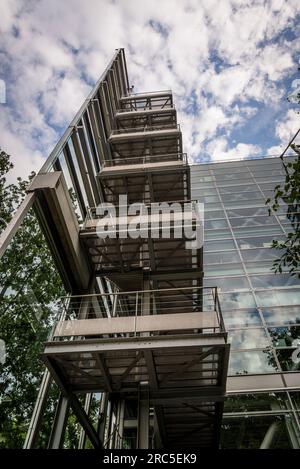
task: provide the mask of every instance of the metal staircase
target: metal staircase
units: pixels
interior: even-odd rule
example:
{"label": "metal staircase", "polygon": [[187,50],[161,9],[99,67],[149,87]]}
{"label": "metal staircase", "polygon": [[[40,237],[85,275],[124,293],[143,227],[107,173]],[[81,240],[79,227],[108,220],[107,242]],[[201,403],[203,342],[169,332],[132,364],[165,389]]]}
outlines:
{"label": "metal staircase", "polygon": [[[176,237],[177,216],[175,211],[168,219],[152,206],[162,202],[176,202],[178,210],[184,205],[189,207],[183,219],[192,226],[198,222],[191,197],[190,171],[186,156],[182,151],[182,136],[177,120],[171,91],[122,96],[119,100],[119,109],[115,109],[110,117],[111,132],[107,140],[108,145],[105,159],[97,175],[102,201],[116,205],[116,212],[110,218],[110,231],[115,230],[115,237],[100,238],[99,233],[108,221],[95,207],[90,207],[85,221],[79,233],[80,240],[95,276],[108,278],[114,286],[114,292],[73,296],[64,300],[59,320],[44,350],[43,358],[53,377],[66,395],[73,396],[77,393],[101,392],[113,400],[118,415],[122,415],[121,406],[131,406],[134,401],[138,405],[136,446],[146,448],[150,446],[170,448],[217,448],[227,373],[229,349],[216,288],[206,289],[202,287],[202,249],[186,249],[186,236]],[[123,209],[119,204],[119,195],[127,195],[128,204],[140,203],[152,213],[145,218],[144,230],[148,230],[148,236],[123,237],[121,233],[124,222]],[[118,447],[122,446],[120,434],[124,435],[124,418],[118,418]],[[85,424],[86,431],[96,446],[94,431]],[[150,230],[154,225],[159,236],[153,238]],[[144,222],[142,214],[139,221]]]}

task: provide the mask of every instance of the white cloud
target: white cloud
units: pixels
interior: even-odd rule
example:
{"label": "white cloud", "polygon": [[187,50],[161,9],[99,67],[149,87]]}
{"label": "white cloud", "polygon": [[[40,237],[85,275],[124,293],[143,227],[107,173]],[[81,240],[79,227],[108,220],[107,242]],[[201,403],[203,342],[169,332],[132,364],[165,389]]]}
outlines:
{"label": "white cloud", "polygon": [[218,138],[208,144],[207,149],[213,161],[218,161],[225,160],[229,161],[245,159],[245,158],[254,157],[261,154],[261,150],[259,146],[251,144],[239,143],[233,148],[229,148],[227,140],[224,138]]}
{"label": "white cloud", "polygon": [[286,146],[288,143],[294,135],[299,128],[300,126],[300,115],[298,114],[293,110],[289,110],[284,117],[283,120],[279,121],[276,126],[276,135]]}
{"label": "white cloud", "polygon": [[[125,47],[130,79],[137,91],[172,88],[178,112],[178,121],[182,124],[184,145],[192,158],[198,158],[201,153],[211,151],[212,158],[245,157],[258,150],[256,145],[237,144],[233,150],[227,142],[231,132],[251,118],[258,111],[255,102],[263,103],[272,111],[277,112],[285,92],[284,87],[278,81],[288,76],[297,64],[292,54],[300,50],[299,40],[280,36],[281,32],[292,24],[299,10],[298,0],[222,0],[208,0],[204,2],[197,0],[124,1],[92,0],[84,3],[80,0],[52,1],[7,0],[0,4],[2,44],[0,79],[8,71],[10,79],[8,86],[8,103],[0,108],[0,145],[11,153],[14,162],[21,171],[40,165],[40,159],[45,158],[58,137],[57,126],[65,128],[89,92],[89,81],[96,82],[117,47]],[[287,138],[296,118],[288,114],[287,119],[277,123],[276,135],[281,142]],[[190,98],[193,112],[187,112],[187,103]],[[215,146],[206,143],[215,140]]]}

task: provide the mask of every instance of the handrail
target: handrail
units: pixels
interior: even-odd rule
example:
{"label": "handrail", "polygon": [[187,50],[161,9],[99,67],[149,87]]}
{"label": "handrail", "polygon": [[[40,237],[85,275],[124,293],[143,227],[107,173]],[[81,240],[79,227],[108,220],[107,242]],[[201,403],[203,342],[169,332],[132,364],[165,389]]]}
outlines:
{"label": "handrail", "polygon": [[[155,155],[143,155],[135,157],[116,158],[112,159],[106,159],[102,160],[103,168],[107,167],[132,164],[139,164],[140,162],[143,164],[152,162],[152,159],[157,160],[157,159],[161,160],[174,161],[174,160],[178,161],[182,161],[186,164],[188,164],[187,155],[184,151],[183,153],[177,152],[179,153],[174,153]],[[137,161],[137,163],[133,162]]]}
{"label": "handrail", "polygon": [[137,97],[141,95],[151,95],[160,93],[163,94],[172,94],[172,90],[168,89],[170,90],[164,90],[148,91],[136,93],[129,93],[128,96],[122,96],[122,98],[131,98]]}
{"label": "handrail", "polygon": [[168,129],[175,129],[180,130],[180,124],[172,123],[165,123],[167,124],[160,123],[162,124],[149,125],[147,124],[143,126],[124,129],[116,129],[111,131],[111,135],[116,135],[132,133],[137,132],[141,132],[156,131]]}
{"label": "handrail", "polygon": [[[61,308],[58,314],[58,323],[62,324],[66,321],[80,320],[84,319],[104,321],[108,318],[115,320],[123,318],[135,318],[133,323],[120,323],[120,333],[125,332],[128,325],[135,338],[140,331],[141,324],[139,321],[139,327],[137,330],[137,320],[141,321],[148,316],[162,315],[168,318],[174,315],[174,321],[176,321],[176,314],[180,314],[181,318],[187,314],[201,314],[204,322],[199,328],[216,333],[214,332],[226,333],[225,324],[223,320],[221,308],[218,296],[217,287],[180,287],[176,288],[132,291],[128,292],[119,291],[112,293],[78,295],[61,297]],[[157,329],[157,323],[153,329],[153,321],[147,324],[148,330]],[[186,322],[186,328],[196,328],[191,325],[194,322],[192,318],[192,323]],[[122,330],[123,324],[127,324],[126,328]],[[166,328],[172,330],[172,325]],[[59,336],[65,336],[62,332]],[[70,332],[69,326],[67,327]]]}

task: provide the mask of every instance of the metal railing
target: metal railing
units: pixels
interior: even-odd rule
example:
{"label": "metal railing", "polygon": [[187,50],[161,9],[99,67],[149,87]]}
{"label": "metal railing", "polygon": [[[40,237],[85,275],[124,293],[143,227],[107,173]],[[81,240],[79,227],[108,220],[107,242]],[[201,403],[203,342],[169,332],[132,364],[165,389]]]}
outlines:
{"label": "metal railing", "polygon": [[132,133],[141,132],[146,132],[164,130],[172,129],[176,129],[180,132],[180,125],[175,123],[162,123],[158,125],[149,125],[147,124],[143,126],[133,128],[121,129],[112,130],[111,135],[116,135]]}
{"label": "metal railing", "polygon": [[[149,333],[154,333],[161,328],[155,320],[155,316],[162,318],[161,314],[175,317],[163,332],[176,330],[176,315],[180,313],[180,319],[187,315],[185,319],[185,329],[193,329],[195,333],[226,333],[225,327],[218,295],[217,287],[196,287],[180,287],[176,288],[132,291],[127,292],[119,291],[113,293],[81,295],[61,297],[57,321],[57,325],[62,324],[66,321],[79,321],[85,319],[108,319],[109,323],[114,318],[135,318],[133,329],[125,334],[122,330],[122,325],[120,321],[120,333],[114,331],[113,336],[127,337],[140,335],[140,330],[136,327],[137,318],[146,319],[151,316],[154,320],[149,322]],[[193,316],[187,317],[191,313],[197,313],[201,321],[201,326],[194,327]],[[93,335],[102,336],[101,331],[93,330]],[[55,334],[64,337],[64,333]],[[176,332],[184,333],[184,329]],[[52,338],[55,335],[53,330]]]}
{"label": "metal railing", "polygon": [[184,165],[188,165],[187,153],[172,153],[171,154],[153,155],[144,155],[136,157],[122,158],[115,158],[111,160],[103,160],[102,162],[103,168],[111,167],[115,166],[124,165],[142,165],[152,163],[161,163],[177,161],[182,161]]}
{"label": "metal railing", "polygon": [[135,93],[131,93],[126,96],[123,97],[124,99],[138,97],[142,95],[142,96],[147,95],[153,95],[162,94],[160,95],[168,94],[172,94],[172,90],[168,89],[169,90],[160,90],[143,92]]}
{"label": "metal railing", "polygon": [[[198,200],[194,199],[190,200],[177,200],[158,202],[151,203],[139,202],[134,203],[134,209],[137,210],[140,204],[141,210],[141,216],[145,215],[145,209],[147,210],[147,214],[155,215],[162,214],[163,207],[169,205],[170,207],[170,216],[172,215],[172,211],[174,208],[174,213],[183,213],[187,211],[193,212]],[[87,229],[87,222],[94,220],[100,220],[109,216],[113,218],[128,216],[129,219],[132,216],[136,217],[139,214],[135,213],[132,215],[128,215],[129,208],[132,206],[128,205],[116,205],[112,207],[108,205],[107,210],[103,204],[103,211],[101,204],[97,207],[87,207],[87,213],[82,229]]]}

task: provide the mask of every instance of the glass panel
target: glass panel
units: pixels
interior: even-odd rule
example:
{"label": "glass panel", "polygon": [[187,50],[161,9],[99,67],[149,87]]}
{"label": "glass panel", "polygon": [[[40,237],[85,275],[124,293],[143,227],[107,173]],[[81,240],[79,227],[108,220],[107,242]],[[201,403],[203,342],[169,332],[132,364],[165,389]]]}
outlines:
{"label": "glass panel", "polygon": [[210,277],[212,276],[217,277],[223,275],[233,275],[244,274],[244,270],[243,269],[242,264],[223,264],[221,265],[205,265],[205,275],[206,277]]}
{"label": "glass panel", "polygon": [[200,184],[199,187],[196,187],[196,183],[194,184],[193,185],[193,191],[198,194],[196,195],[200,197],[202,196],[213,195],[217,195],[218,193],[216,189],[214,188],[207,188],[203,190]]}
{"label": "glass panel", "polygon": [[206,241],[204,244],[204,251],[215,251],[234,250],[235,248],[235,244],[233,240],[229,239],[223,239],[225,240],[211,241]]}
{"label": "glass panel", "polygon": [[227,228],[228,226],[228,224],[226,220],[224,219],[211,220],[205,219],[204,225],[205,227],[205,229],[220,229]]}
{"label": "glass panel", "polygon": [[255,261],[266,260],[270,259],[273,260],[278,258],[278,252],[274,249],[268,248],[264,248],[266,249],[255,249],[247,250],[245,249],[241,251],[242,256],[245,261]]}
{"label": "glass panel", "polygon": [[281,366],[284,371],[299,371],[300,369],[299,350],[298,348],[294,349],[293,348],[289,349],[277,349],[277,351],[276,351],[279,362]]}
{"label": "glass panel", "polygon": [[238,418],[227,418],[223,420],[221,434],[221,448],[226,449],[259,449],[266,436],[268,431],[272,428],[273,430],[273,437],[269,439],[268,448],[273,449],[279,448],[282,449],[287,449],[292,448],[289,437],[287,426],[291,419],[289,415],[285,416],[281,416],[261,416],[257,417],[251,416],[245,416]]}
{"label": "glass panel", "polygon": [[227,310],[235,309],[254,308],[256,307],[255,301],[252,293],[248,292],[233,292],[231,293],[220,293],[219,296],[222,311]]}
{"label": "glass panel", "polygon": [[238,193],[247,192],[251,193],[257,191],[257,186],[254,184],[244,184],[242,185],[237,185],[239,186],[234,185],[223,187],[219,187],[219,190],[220,194],[227,194]]}
{"label": "glass panel", "polygon": [[245,263],[245,267],[248,274],[249,274],[256,273],[254,274],[263,273],[270,273],[273,266],[273,262],[271,261],[259,261],[257,262],[249,263]]}
{"label": "glass panel", "polygon": [[272,372],[277,371],[277,368],[274,356],[271,350],[267,350],[263,351],[258,351],[236,352],[230,352],[229,369],[228,375],[245,374],[256,374]]}
{"label": "glass panel", "polygon": [[270,275],[251,276],[251,282],[254,288],[263,288],[284,287],[288,287],[296,285],[299,285],[300,281],[296,276],[292,276],[288,274],[268,274]]}
{"label": "glass panel", "polygon": [[227,238],[229,238],[231,237],[231,231],[228,229],[224,229],[220,230],[205,230],[205,243],[207,239]]}
{"label": "glass panel", "polygon": [[210,211],[204,212],[204,218],[205,220],[214,219],[225,218],[225,212],[222,210],[213,210],[215,211]]}
{"label": "glass panel", "polygon": [[270,345],[269,340],[266,333],[264,329],[244,329],[242,330],[228,331],[228,337],[231,344],[231,349],[243,349],[260,348],[264,348]]}
{"label": "glass panel", "polygon": [[289,307],[287,306],[283,308],[278,308],[262,309],[265,320],[268,325],[293,324],[300,324],[300,306],[293,307]]}
{"label": "glass panel", "polygon": [[219,210],[223,208],[221,204],[222,203],[213,202],[215,203],[205,203],[205,207],[204,208],[205,212],[211,210],[217,210],[217,209]]}
{"label": "glass panel", "polygon": [[204,264],[220,264],[233,263],[235,262],[237,263],[241,260],[237,251],[226,251],[224,252],[204,253]]}
{"label": "glass panel", "polygon": [[285,327],[269,328],[269,332],[275,347],[300,347],[300,327],[294,326],[289,327]]}
{"label": "glass panel", "polygon": [[273,216],[255,216],[257,217],[241,218],[230,218],[230,223],[232,227],[249,227],[256,226],[269,225],[273,225],[277,223],[276,218]]}
{"label": "glass panel", "polygon": [[222,292],[226,292],[245,289],[249,291],[250,287],[248,281],[246,277],[217,277],[219,278],[214,278],[206,279],[205,282],[205,286],[214,286],[216,285]]}
{"label": "glass panel", "polygon": [[230,396],[226,397],[224,404],[224,412],[253,412],[274,410],[279,408],[284,410],[290,408],[287,399],[287,394],[283,392],[284,393],[269,393],[264,394],[258,393],[254,394],[246,394]]}
{"label": "glass panel", "polygon": [[262,225],[253,227],[239,228],[233,228],[234,234],[238,237],[242,237],[251,236],[251,234],[256,235],[264,236],[265,235],[278,235],[282,236],[283,232],[279,224],[271,226],[270,224],[266,226]]}
{"label": "glass panel", "polygon": [[267,207],[263,206],[265,207],[254,207],[238,209],[234,209],[228,210],[227,214],[230,219],[234,218],[245,217],[249,217],[264,216],[268,215]]}
{"label": "glass panel", "polygon": [[250,201],[254,199],[261,199],[262,197],[261,193],[258,191],[248,192],[242,191],[244,192],[237,192],[228,194],[224,194],[220,196],[224,202],[231,202],[243,200],[248,201]]}
{"label": "glass panel", "polygon": [[229,201],[223,202],[224,206],[228,209],[233,208],[237,208],[250,207],[253,205],[261,206],[262,205],[262,201],[261,197],[259,198],[243,201],[235,201],[237,202],[231,201],[232,202]]}
{"label": "glass panel", "polygon": [[[256,237],[247,237],[239,239],[237,239],[237,242],[241,250],[242,249],[259,248],[269,248],[271,245],[274,238],[273,236],[262,236]],[[286,239],[282,236],[276,236],[277,241],[278,240],[283,240]]]}
{"label": "glass panel", "polygon": [[250,326],[257,326],[257,325],[261,326],[262,324],[260,316],[258,310],[254,309],[240,310],[229,311],[225,311],[222,309],[223,303],[221,303],[222,314],[227,329],[230,328],[245,326],[245,327]]}
{"label": "glass panel", "polygon": [[290,289],[286,290],[275,290],[257,291],[256,296],[260,305],[263,307],[271,306],[292,305],[300,304],[300,289]]}

